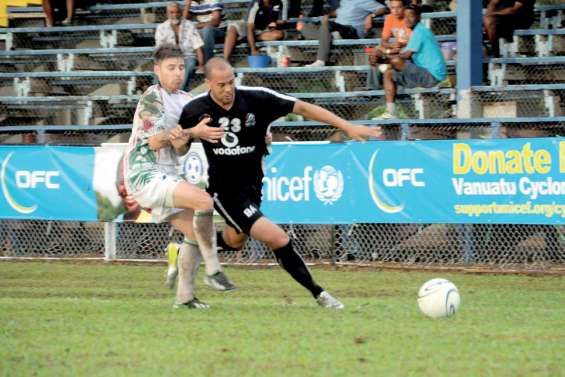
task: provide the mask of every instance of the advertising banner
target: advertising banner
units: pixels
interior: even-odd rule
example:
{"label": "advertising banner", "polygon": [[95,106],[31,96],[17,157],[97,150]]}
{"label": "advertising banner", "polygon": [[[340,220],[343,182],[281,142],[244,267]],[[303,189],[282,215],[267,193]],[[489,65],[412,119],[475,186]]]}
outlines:
{"label": "advertising banner", "polygon": [[6,219],[42,219],[65,220],[96,220],[96,201],[92,183],[94,164],[94,149],[89,147],[11,146],[0,146],[0,184],[1,188],[0,203],[0,217]]}
{"label": "advertising banner", "polygon": [[412,142],[395,141],[320,145],[275,145],[272,156],[267,157],[267,172],[263,188],[263,211],[277,221],[285,223],[356,223],[360,222],[395,223],[499,223],[522,224],[563,224],[565,216],[565,138],[544,138],[540,139],[469,140],[424,141]]}
{"label": "advertising banner", "polygon": [[[388,141],[338,144],[320,143],[276,143],[271,154],[265,158],[262,211],[276,223],[324,224],[355,223],[462,223],[561,224],[565,223],[565,138],[543,138],[537,139],[460,140],[432,141]],[[121,162],[125,144],[110,144],[98,148],[76,147],[0,147],[0,217],[7,219],[52,219],[56,220],[153,222],[150,212],[140,207],[125,189]],[[189,182],[205,187],[207,164],[201,144],[193,144],[189,153],[181,159],[179,171]]]}

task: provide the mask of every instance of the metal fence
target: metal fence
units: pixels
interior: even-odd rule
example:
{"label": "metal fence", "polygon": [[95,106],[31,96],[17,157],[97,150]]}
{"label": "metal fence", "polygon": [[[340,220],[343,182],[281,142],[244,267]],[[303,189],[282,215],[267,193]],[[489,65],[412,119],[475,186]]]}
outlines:
{"label": "metal fence", "polygon": [[[537,270],[545,270],[562,267],[565,262],[565,227],[541,225],[464,225],[442,224],[355,224],[351,225],[284,225],[297,249],[308,262],[361,263],[388,263],[411,266],[470,266],[483,265],[501,269],[510,268]],[[105,254],[104,224],[54,221],[1,221],[0,226],[3,242],[0,248],[0,255],[6,257],[55,257],[59,258],[80,257],[103,258]],[[167,243],[181,240],[180,234],[172,231],[168,224],[143,224],[126,223],[116,225],[116,253],[114,257],[120,259],[149,259],[164,258]],[[251,239],[242,251],[219,251],[220,258],[226,263],[256,263],[273,262],[274,256],[271,250]]]}

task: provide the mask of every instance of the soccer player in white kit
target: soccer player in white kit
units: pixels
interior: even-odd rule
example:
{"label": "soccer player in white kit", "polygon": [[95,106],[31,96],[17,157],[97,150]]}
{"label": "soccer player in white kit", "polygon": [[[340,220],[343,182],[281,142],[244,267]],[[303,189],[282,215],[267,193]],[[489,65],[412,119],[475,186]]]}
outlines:
{"label": "soccer player in white kit", "polygon": [[183,179],[179,174],[178,165],[178,157],[187,153],[191,139],[198,138],[215,144],[223,135],[223,130],[207,126],[208,120],[204,120],[190,130],[183,130],[177,123],[183,108],[190,100],[190,95],[180,90],[184,76],[184,63],[182,51],[175,46],[163,45],[154,52],[154,70],[159,79],[159,84],[149,87],[139,100],[134,117],[132,131],[124,159],[125,183],[128,191],[142,207],[151,209],[152,216],[157,222],[168,221],[186,237],[179,250],[178,263],[178,284],[174,308],[209,308],[194,296],[194,279],[201,260],[204,259],[208,283],[221,290],[231,290],[235,288],[222,270],[216,254],[216,238],[213,221],[213,201],[208,193]]}

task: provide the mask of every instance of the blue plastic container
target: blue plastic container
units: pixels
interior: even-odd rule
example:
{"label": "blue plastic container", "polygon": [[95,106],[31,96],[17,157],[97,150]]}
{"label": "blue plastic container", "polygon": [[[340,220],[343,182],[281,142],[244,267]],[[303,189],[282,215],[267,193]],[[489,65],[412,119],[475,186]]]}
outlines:
{"label": "blue plastic container", "polygon": [[249,67],[254,68],[262,68],[269,67],[271,63],[271,59],[270,56],[266,55],[249,55],[247,58],[248,63]]}

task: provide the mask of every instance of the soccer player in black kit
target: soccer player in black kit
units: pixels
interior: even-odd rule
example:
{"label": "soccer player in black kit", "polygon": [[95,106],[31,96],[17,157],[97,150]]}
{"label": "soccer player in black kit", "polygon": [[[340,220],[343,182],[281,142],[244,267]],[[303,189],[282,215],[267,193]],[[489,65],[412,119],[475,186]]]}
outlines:
{"label": "soccer player in black kit", "polygon": [[294,250],[292,242],[285,231],[262,214],[260,210],[263,172],[262,165],[263,156],[267,153],[266,136],[269,125],[275,120],[290,113],[300,114],[306,118],[329,124],[342,130],[353,140],[363,141],[370,137],[378,137],[381,133],[380,129],[354,125],[330,112],[318,106],[304,102],[263,87],[253,87],[235,86],[235,78],[232,66],[222,58],[213,58],[206,64],[205,75],[210,91],[195,97],[184,108],[178,124],[184,129],[195,127],[202,119],[209,118],[208,127],[222,127],[224,133],[220,140],[214,142],[202,141],[209,165],[209,183],[207,191],[212,195],[215,208],[227,223],[223,233],[218,239],[218,245],[234,249],[241,249],[248,235],[266,244],[273,250],[279,264],[299,283],[311,292],[313,296],[321,306],[333,309],[341,309],[345,306],[316,283],[300,255]]}

